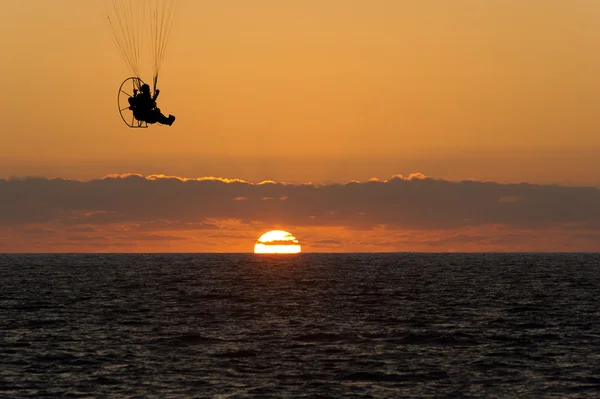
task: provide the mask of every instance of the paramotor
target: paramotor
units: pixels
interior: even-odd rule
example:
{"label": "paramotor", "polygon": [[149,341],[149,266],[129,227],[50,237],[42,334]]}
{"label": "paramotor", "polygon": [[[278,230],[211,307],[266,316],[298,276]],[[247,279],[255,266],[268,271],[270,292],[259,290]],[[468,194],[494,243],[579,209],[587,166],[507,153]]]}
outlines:
{"label": "paramotor", "polygon": [[[118,49],[133,75],[124,81],[119,88],[118,97],[119,112],[124,122],[130,127],[138,128],[147,127],[147,123],[135,118],[127,100],[133,96],[135,91],[139,91],[144,83],[141,78],[144,66],[151,64],[153,90],[156,94],[159,74],[166,50],[175,15],[179,0],[106,0],[106,16],[116,45]],[[149,61],[143,54],[149,49]]]}
{"label": "paramotor", "polygon": [[148,124],[142,120],[137,120],[134,116],[129,99],[133,97],[135,93],[140,91],[141,87],[144,83],[140,78],[134,77],[129,77],[123,82],[119,88],[118,98],[119,112],[124,122],[131,128],[147,128]]}

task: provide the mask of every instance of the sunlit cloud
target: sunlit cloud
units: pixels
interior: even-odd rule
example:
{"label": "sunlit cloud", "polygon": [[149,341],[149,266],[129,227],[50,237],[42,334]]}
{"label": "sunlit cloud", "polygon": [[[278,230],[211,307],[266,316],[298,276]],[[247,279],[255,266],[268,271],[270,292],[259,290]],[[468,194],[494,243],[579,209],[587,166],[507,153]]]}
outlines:
{"label": "sunlit cloud", "polygon": [[406,177],[401,174],[397,174],[393,175],[390,179],[398,179],[405,180],[409,181],[414,179],[421,180],[425,179],[428,177],[421,173],[411,173]]}

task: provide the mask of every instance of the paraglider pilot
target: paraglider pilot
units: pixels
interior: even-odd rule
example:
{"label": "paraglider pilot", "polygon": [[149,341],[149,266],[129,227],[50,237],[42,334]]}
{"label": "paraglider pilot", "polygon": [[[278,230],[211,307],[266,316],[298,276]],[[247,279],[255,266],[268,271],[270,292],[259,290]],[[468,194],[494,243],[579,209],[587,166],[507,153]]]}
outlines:
{"label": "paraglider pilot", "polygon": [[153,97],[150,93],[150,88],[148,84],[143,84],[139,93],[134,89],[134,95],[128,99],[133,114],[136,119],[150,124],[157,123],[168,125],[172,125],[176,117],[170,114],[168,118],[162,114],[159,108],[157,108],[156,100],[160,92],[157,88]]}

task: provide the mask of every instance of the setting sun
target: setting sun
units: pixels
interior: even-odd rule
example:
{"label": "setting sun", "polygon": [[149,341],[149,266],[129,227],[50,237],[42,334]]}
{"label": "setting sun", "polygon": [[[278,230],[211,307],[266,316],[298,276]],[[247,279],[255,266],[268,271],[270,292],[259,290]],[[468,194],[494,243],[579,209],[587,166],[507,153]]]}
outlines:
{"label": "setting sun", "polygon": [[258,240],[254,247],[254,253],[261,254],[286,254],[301,253],[301,247],[297,239],[293,235],[288,232],[279,230],[273,230],[262,235]]}

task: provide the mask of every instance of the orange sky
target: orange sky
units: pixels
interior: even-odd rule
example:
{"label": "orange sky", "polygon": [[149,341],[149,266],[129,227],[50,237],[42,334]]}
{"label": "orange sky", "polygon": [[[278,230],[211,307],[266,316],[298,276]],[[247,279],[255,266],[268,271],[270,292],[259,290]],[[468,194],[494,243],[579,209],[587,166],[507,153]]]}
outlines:
{"label": "orange sky", "polygon": [[[457,0],[385,0],[221,1],[217,2],[182,0],[161,74],[159,107],[178,118],[172,127],[154,126],[146,130],[128,130],[116,112],[116,93],[120,82],[131,74],[114,46],[105,18],[106,0],[21,0],[6,3],[0,16],[2,140],[0,151],[0,178],[33,176],[96,179],[112,173],[162,174],[189,177],[215,176],[259,182],[267,179],[296,183],[326,184],[419,172],[431,177],[453,181],[469,179],[547,184],[600,186],[600,51],[600,3],[593,0]],[[329,229],[323,236],[345,237],[345,250],[374,250],[357,235]],[[215,240],[217,250],[239,250],[253,245],[256,238],[237,241]],[[386,246],[385,250],[422,248],[421,244]],[[269,224],[243,234],[257,238]],[[176,249],[206,248],[198,244],[180,246]],[[295,236],[316,231],[300,227]]]}

